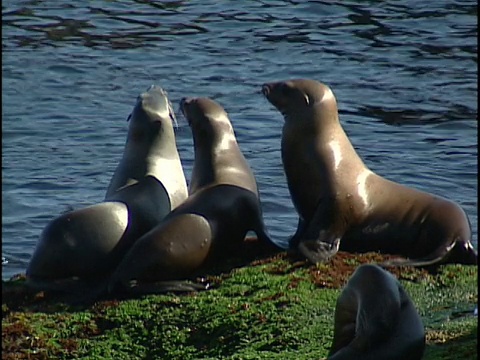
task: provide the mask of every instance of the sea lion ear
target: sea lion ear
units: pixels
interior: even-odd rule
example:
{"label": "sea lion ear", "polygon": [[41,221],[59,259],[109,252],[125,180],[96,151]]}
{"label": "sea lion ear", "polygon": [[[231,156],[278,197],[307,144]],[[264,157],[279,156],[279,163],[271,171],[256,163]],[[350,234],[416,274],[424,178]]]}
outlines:
{"label": "sea lion ear", "polygon": [[131,113],[130,113],[127,118],[127,122],[131,119],[132,115]]}
{"label": "sea lion ear", "polygon": [[310,106],[311,105],[309,96],[306,94],[304,94],[304,97],[306,106]]}

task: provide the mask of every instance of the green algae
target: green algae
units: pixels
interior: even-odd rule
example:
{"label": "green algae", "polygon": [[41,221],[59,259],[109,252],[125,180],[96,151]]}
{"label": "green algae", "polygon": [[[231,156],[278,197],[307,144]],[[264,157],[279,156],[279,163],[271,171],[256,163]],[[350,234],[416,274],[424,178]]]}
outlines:
{"label": "green algae", "polygon": [[[69,305],[42,293],[30,293],[23,287],[23,280],[2,282],[2,359],[277,359],[321,359],[326,357],[333,337],[333,317],[336,300],[344,283],[359,264],[378,260],[377,255],[349,255],[340,256],[333,262],[311,267],[303,263],[293,263],[282,255],[235,269],[210,279],[214,288],[205,292],[182,294],[154,295],[122,300],[109,299],[86,305]],[[441,267],[436,276],[411,268],[401,268],[394,272],[412,298],[425,324],[427,335],[426,360],[463,359],[476,359],[477,335],[477,317],[471,316],[477,301],[477,267],[449,265]]]}

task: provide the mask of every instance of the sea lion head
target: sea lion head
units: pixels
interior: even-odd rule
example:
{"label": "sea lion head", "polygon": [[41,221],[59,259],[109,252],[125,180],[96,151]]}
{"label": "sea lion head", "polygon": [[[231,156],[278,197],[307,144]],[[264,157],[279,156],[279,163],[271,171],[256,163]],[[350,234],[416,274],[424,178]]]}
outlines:
{"label": "sea lion head", "polygon": [[173,124],[177,124],[175,114],[171,103],[167,96],[167,92],[160,87],[155,85],[152,85],[144,92],[140,94],[137,98],[136,104],[132,112],[127,119],[127,121],[131,120],[133,116],[137,125],[141,126],[143,121],[145,126],[149,126],[153,123],[162,123],[162,120],[168,119]]}
{"label": "sea lion head", "polygon": [[223,138],[225,134],[233,135],[233,129],[227,114],[223,107],[209,98],[201,97],[199,98],[183,98],[180,103],[180,109],[187,120],[194,133],[194,138],[205,139],[211,139],[213,140]]}
{"label": "sea lion head", "polygon": [[338,113],[337,106],[334,94],[328,86],[315,80],[305,79],[295,79],[291,80],[262,84],[262,92],[269,102],[273,105],[284,115],[285,121],[293,118],[298,119],[309,119],[315,114],[327,115],[331,114],[338,119]]}

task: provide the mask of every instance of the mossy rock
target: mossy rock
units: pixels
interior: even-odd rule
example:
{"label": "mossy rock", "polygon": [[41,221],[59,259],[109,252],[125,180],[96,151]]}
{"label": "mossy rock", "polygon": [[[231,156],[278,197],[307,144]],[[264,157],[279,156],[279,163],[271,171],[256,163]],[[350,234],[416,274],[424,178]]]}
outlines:
{"label": "mossy rock", "polygon": [[[386,260],[390,257],[372,253],[355,255],[340,252],[327,263],[315,266],[293,260],[283,253],[246,263],[229,263],[231,270],[218,270],[205,278],[213,285],[210,290],[199,293],[152,295],[131,299],[105,299],[92,304],[72,305],[57,295],[31,291],[26,288],[22,277],[2,282],[2,359],[299,359],[321,359],[326,357],[333,337],[333,319],[335,303],[341,289],[358,265]],[[427,346],[424,359],[477,359],[477,317],[472,316],[477,300],[477,267],[471,266],[443,265],[436,274],[409,267],[390,269],[400,280],[418,308],[427,329]]]}

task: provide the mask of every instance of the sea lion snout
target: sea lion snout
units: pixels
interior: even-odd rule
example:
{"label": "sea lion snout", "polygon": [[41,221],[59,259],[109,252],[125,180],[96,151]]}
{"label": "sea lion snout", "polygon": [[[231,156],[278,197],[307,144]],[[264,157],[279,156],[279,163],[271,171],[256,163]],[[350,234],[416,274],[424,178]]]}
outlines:
{"label": "sea lion snout", "polygon": [[282,82],[266,83],[262,85],[262,93],[270,100],[274,97],[276,98],[287,97],[287,98],[292,96],[293,91],[292,82],[288,81],[284,82]]}
{"label": "sea lion snout", "polygon": [[287,101],[290,94],[285,94],[284,88],[287,87],[281,82],[277,82],[273,83],[266,83],[262,85],[262,92],[266,99],[275,107],[281,112],[284,113],[285,109],[288,104]]}
{"label": "sea lion snout", "polygon": [[262,85],[262,90],[261,90],[263,95],[268,98],[269,95],[271,91],[271,85],[267,83]]}
{"label": "sea lion snout", "polygon": [[269,102],[273,105],[278,108],[279,104],[279,100],[275,90],[276,84],[277,83],[266,83],[262,85],[262,87],[261,92]]}
{"label": "sea lion snout", "polygon": [[140,105],[143,110],[147,112],[165,115],[166,114],[170,114],[167,116],[171,116],[172,112],[170,101],[169,101],[167,96],[167,92],[159,86],[155,85],[151,85],[148,90],[141,94],[138,101],[138,105]]}
{"label": "sea lion snout", "polygon": [[180,108],[183,114],[185,115],[186,108],[191,104],[194,99],[195,98],[185,97],[180,100]]}
{"label": "sea lion snout", "polygon": [[186,97],[185,97],[180,100],[180,102],[179,107],[181,112],[186,119],[189,125],[191,124],[191,120],[189,119],[188,112],[189,106],[191,106],[195,99],[196,98]]}

